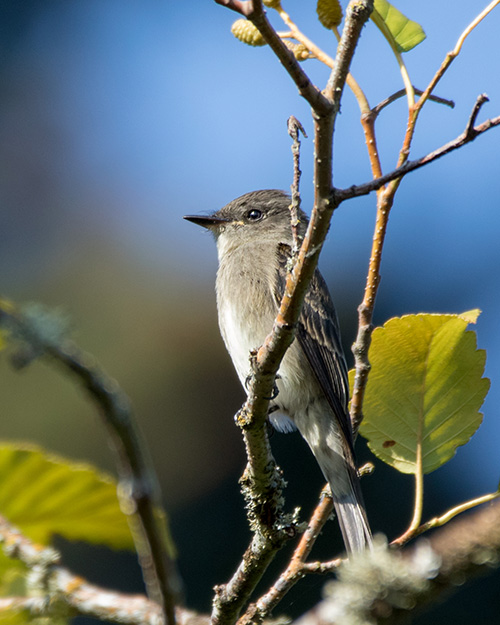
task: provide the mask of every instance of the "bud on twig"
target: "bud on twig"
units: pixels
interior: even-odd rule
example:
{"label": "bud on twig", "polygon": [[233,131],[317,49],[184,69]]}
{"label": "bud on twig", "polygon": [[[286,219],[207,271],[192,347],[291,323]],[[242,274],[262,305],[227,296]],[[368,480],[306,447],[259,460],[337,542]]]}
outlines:
{"label": "bud on twig", "polygon": [[285,40],[284,42],[286,46],[290,49],[294,56],[298,61],[303,61],[311,57],[310,52],[307,47],[303,44],[289,41]]}

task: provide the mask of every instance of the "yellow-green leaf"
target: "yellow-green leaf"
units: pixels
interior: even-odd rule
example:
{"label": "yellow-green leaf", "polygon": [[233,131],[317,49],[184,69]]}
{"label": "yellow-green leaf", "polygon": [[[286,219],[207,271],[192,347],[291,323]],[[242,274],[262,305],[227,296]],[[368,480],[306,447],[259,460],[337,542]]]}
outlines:
{"label": "yellow-green leaf", "polygon": [[420,446],[423,472],[429,473],[445,463],[454,455],[457,447],[466,443],[479,427],[483,416],[479,411],[489,388],[489,379],[483,378],[486,356],[484,350],[477,350],[475,332],[466,330],[469,320],[477,318],[478,310],[460,315],[444,315],[422,314],[394,318],[373,332],[370,354],[371,369],[363,406],[364,418],[360,430],[374,453],[382,460],[404,473],[414,473],[418,470],[417,451]]}
{"label": "yellow-green leaf", "polygon": [[48,454],[33,446],[2,443],[0,447],[0,513],[36,543],[48,544],[55,533],[71,540],[81,540],[96,544],[103,544],[113,548],[133,549],[133,542],[126,518],[120,509],[116,493],[116,484],[113,479],[92,467]]}
{"label": "yellow-green leaf", "polygon": [[472,309],[472,310],[461,313],[458,316],[463,319],[469,324],[474,324],[476,323],[478,318],[481,313],[480,309]]}
{"label": "yellow-green leaf", "polygon": [[386,0],[375,0],[374,7],[371,17],[373,21],[381,31],[392,47],[399,52],[407,52],[423,41],[426,36],[424,31],[420,25],[408,18]]}

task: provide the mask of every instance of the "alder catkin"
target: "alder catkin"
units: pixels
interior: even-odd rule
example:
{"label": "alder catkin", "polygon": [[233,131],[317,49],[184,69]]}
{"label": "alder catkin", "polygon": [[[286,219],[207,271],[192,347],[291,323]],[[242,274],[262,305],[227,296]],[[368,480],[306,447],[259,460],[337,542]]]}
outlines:
{"label": "alder catkin", "polygon": [[310,58],[310,53],[308,49],[304,44],[292,42],[285,40],[285,44],[293,53],[295,58],[299,61],[303,61]]}
{"label": "alder catkin", "polygon": [[340,25],[343,15],[342,8],[338,0],[318,0],[316,10],[320,22],[326,29],[331,29]]}
{"label": "alder catkin", "polygon": [[232,24],[231,31],[234,36],[245,44],[253,46],[262,46],[267,44],[259,31],[252,22],[246,19],[238,19]]}

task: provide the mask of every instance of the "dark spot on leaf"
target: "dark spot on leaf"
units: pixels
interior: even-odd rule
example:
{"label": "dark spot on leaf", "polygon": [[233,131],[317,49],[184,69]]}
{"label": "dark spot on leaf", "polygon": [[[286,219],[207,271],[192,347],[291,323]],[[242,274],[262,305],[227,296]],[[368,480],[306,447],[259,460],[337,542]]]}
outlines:
{"label": "dark spot on leaf", "polygon": [[388,441],[384,441],[382,445],[384,449],[385,448],[388,448],[394,446],[396,443],[396,441],[392,440],[386,440]]}

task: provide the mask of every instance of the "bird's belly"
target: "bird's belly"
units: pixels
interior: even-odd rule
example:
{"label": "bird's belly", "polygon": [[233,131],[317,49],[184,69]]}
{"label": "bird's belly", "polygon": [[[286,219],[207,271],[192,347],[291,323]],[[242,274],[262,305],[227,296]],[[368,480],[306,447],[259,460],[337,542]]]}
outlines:
{"label": "bird's belly", "polygon": [[[241,383],[246,391],[246,381],[251,373],[250,353],[261,346],[267,336],[271,332],[274,320],[275,309],[267,306],[261,301],[258,307],[255,299],[250,298],[238,306],[230,306],[225,301],[221,307],[219,302],[219,323],[223,339]],[[287,351],[281,364],[276,382],[278,393],[271,403],[270,420],[274,427],[280,431],[286,432],[295,429],[294,416],[295,411],[305,411],[316,389],[316,383],[309,365],[297,341],[294,341]],[[256,308],[259,312],[256,319]]]}
{"label": "bird's belly", "polygon": [[[234,366],[241,382],[245,387],[245,381],[251,371],[250,358],[251,351],[258,349],[265,339],[267,332],[259,327],[255,328],[255,324],[250,322],[250,319],[241,311],[229,306],[225,306],[219,310],[219,322],[222,336],[226,347],[231,357]],[[270,325],[268,332],[272,329]]]}

